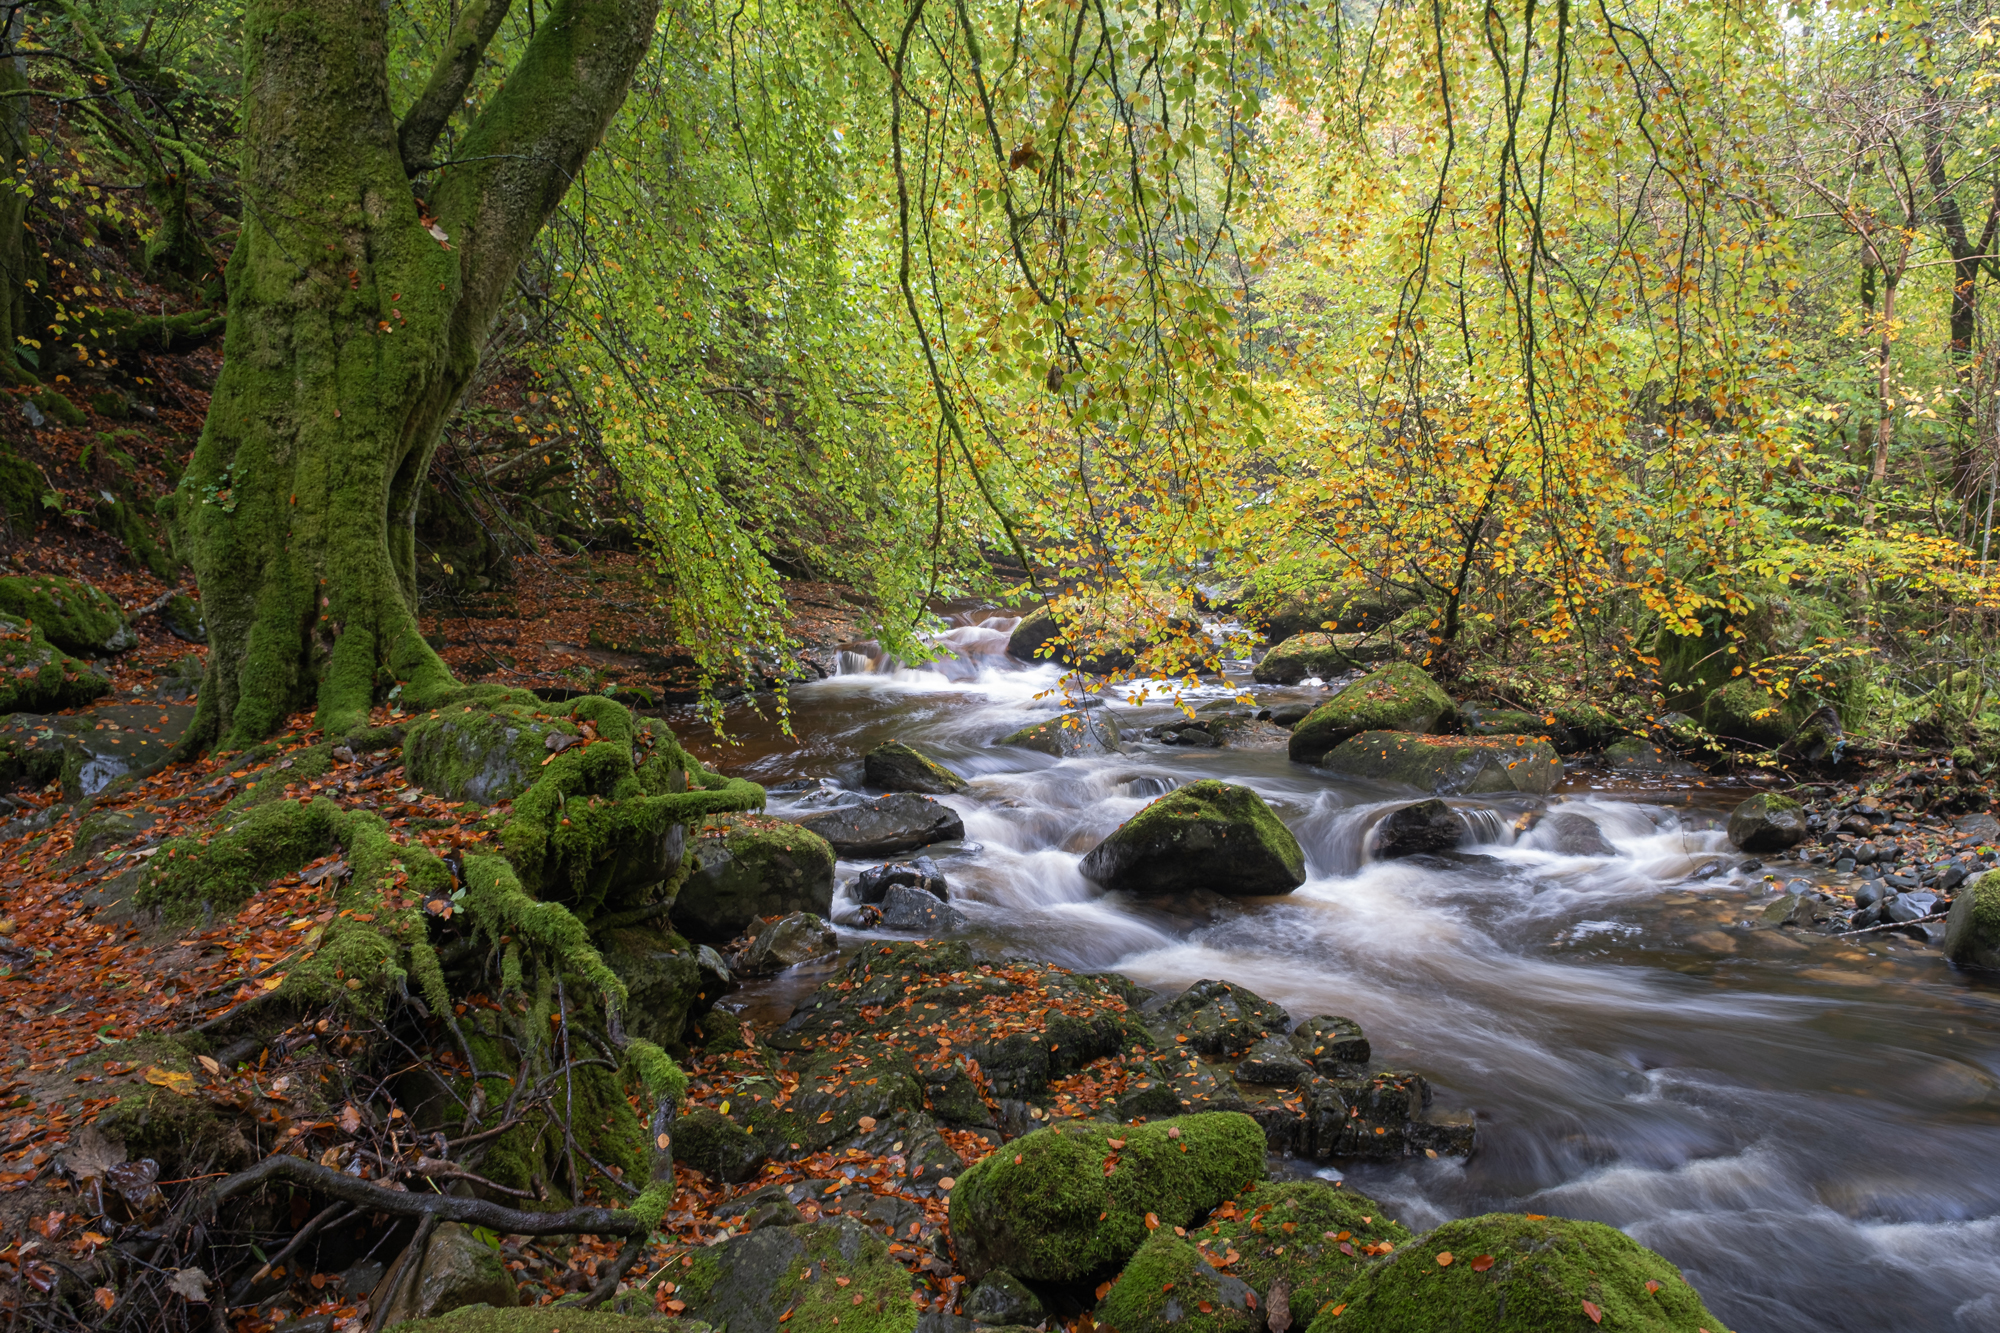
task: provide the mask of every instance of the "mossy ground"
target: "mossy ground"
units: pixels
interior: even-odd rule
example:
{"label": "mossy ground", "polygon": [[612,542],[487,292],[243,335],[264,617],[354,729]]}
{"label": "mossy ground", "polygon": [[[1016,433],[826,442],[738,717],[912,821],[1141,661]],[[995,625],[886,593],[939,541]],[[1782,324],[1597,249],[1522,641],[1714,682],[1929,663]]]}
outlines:
{"label": "mossy ground", "polygon": [[1289,746],[1290,757],[1296,761],[1314,763],[1345,739],[1364,731],[1379,730],[1430,733],[1456,712],[1453,702],[1422,669],[1410,663],[1398,662],[1386,665],[1351,684],[1312,712],[1294,728]]}
{"label": "mossy ground", "polygon": [[1167,1227],[1186,1225],[1265,1176],[1266,1135],[1255,1120],[1235,1112],[1211,1112],[1127,1126],[1097,1122],[1069,1122],[1025,1135],[965,1171],[952,1195],[951,1215],[962,1267],[975,1278],[997,1267],[1029,1281],[1072,1282],[1105,1275],[1121,1267],[1149,1235],[1148,1216]]}
{"label": "mossy ground", "polygon": [[1636,1333],[1727,1333],[1674,1265],[1617,1230],[1599,1223],[1525,1214],[1490,1214],[1448,1223],[1400,1248],[1388,1263],[1363,1270],[1336,1301],[1313,1320],[1308,1333],[1454,1333],[1472,1328],[1500,1333],[1593,1333],[1599,1329],[1632,1330]]}

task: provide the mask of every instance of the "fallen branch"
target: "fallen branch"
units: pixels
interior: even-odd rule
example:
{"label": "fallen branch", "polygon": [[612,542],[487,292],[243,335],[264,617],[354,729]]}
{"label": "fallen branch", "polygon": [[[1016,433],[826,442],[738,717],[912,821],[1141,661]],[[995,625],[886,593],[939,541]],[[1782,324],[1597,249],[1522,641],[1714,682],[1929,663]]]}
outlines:
{"label": "fallen branch", "polygon": [[1902,922],[1890,922],[1858,930],[1840,932],[1834,937],[1843,938],[1895,929],[1905,926],[1943,920],[1950,914],[1946,913],[1936,913]]}

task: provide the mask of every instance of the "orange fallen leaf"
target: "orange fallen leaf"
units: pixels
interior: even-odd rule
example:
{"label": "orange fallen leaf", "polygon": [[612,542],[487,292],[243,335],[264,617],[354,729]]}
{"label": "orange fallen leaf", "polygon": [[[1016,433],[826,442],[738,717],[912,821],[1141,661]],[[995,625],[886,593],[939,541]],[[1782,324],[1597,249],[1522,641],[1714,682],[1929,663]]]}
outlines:
{"label": "orange fallen leaf", "polygon": [[1657,1293],[1660,1289],[1661,1284],[1655,1280],[1648,1280],[1645,1285],[1646,1290],[1650,1293]]}
{"label": "orange fallen leaf", "polygon": [[1476,1272],[1485,1272],[1492,1268],[1494,1260],[1492,1255],[1481,1255],[1474,1258],[1471,1262],[1472,1269]]}
{"label": "orange fallen leaf", "polygon": [[1441,1267],[1448,1267],[1454,1262],[1454,1256],[1450,1251],[1440,1252],[1436,1257],[1437,1264]]}
{"label": "orange fallen leaf", "polygon": [[1583,1312],[1595,1323],[1602,1323],[1602,1311],[1590,1301],[1586,1300],[1581,1302]]}
{"label": "orange fallen leaf", "polygon": [[1155,1230],[1161,1225],[1159,1220],[1154,1213],[1148,1212],[1145,1216],[1144,1221],[1146,1228],[1150,1231]]}

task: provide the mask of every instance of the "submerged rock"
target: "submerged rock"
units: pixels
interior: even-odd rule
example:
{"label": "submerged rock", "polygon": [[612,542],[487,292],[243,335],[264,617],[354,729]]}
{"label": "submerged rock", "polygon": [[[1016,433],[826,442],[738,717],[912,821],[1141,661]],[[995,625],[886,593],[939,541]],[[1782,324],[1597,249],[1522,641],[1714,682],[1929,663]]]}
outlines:
{"label": "submerged rock", "polygon": [[1960,888],[1947,918],[1944,950],[1947,959],[1958,965],[2000,971],[2000,872],[1989,872]]}
{"label": "submerged rock", "polygon": [[1805,813],[1798,800],[1776,793],[1761,793],[1744,800],[1732,810],[1728,822],[1728,835],[1732,844],[1742,851],[1760,854],[1784,851],[1804,840],[1808,832]]}
{"label": "submerged rock", "polygon": [[1001,738],[997,744],[1031,749],[1060,758],[1089,754],[1116,753],[1120,749],[1121,732],[1115,719],[1105,709],[1071,709],[1050,720],[1023,727]]}
{"label": "submerged rock", "polygon": [[1298,842],[1261,797],[1247,788],[1206,778],[1176,790],[1152,803],[1098,844],[1083,860],[1080,870],[1088,878],[1108,888],[1142,894],[1167,894],[1204,889],[1241,897],[1289,893],[1305,882],[1304,857]]}
{"label": "submerged rock", "polygon": [[1454,715],[1454,704],[1428,675],[1413,664],[1397,662],[1389,664],[1352,683],[1317,708],[1294,727],[1289,746],[1290,757],[1298,762],[1316,763],[1341,742],[1364,731],[1394,731],[1424,734],[1436,731],[1440,723]]}
{"label": "submerged rock", "polygon": [[701,823],[689,849],[690,870],[673,903],[675,923],[695,940],[719,944],[734,939],[759,919],[805,912],[824,917],[832,911],[836,854],[826,840],[803,826],[763,815],[715,816]]}
{"label": "submerged rock", "polygon": [[794,913],[765,925],[742,955],[738,970],[750,975],[766,975],[814,959],[831,956],[838,951],[837,933],[823,920],[812,913]]}
{"label": "submerged rock", "polygon": [[966,789],[967,782],[914,748],[899,741],[890,741],[870,750],[864,757],[864,784],[889,791],[939,795],[952,794]]}
{"label": "submerged rock", "polygon": [[1186,1225],[1265,1176],[1265,1135],[1255,1120],[1240,1114],[1212,1112],[1126,1126],[1094,1121],[1072,1121],[1025,1135],[1010,1145],[1012,1151],[988,1155],[961,1175],[951,1197],[952,1232],[963,1270],[976,1280],[999,1268],[1029,1281],[1074,1282],[1123,1265],[1147,1238],[1149,1222],[1169,1228]]}
{"label": "submerged rock", "polygon": [[1562,772],[1561,762],[1550,742],[1526,735],[1476,736],[1431,736],[1392,731],[1366,731],[1350,737],[1320,759],[1320,766],[1351,776],[1404,785],[1439,794],[1549,793]]}
{"label": "submerged rock", "polygon": [[1309,1333],[1443,1333],[1475,1328],[1493,1333],[1545,1333],[1560,1329],[1624,1329],[1663,1333],[1720,1333],[1726,1326],[1710,1313],[1676,1267],[1619,1231],[1599,1223],[1523,1214],[1489,1214],[1448,1223],[1398,1248],[1386,1264],[1366,1266],[1310,1326]]}
{"label": "submerged rock", "polygon": [[1454,810],[1443,800],[1431,799],[1396,809],[1378,821],[1371,832],[1372,853],[1375,857],[1384,860],[1453,850],[1468,837],[1466,826]]}
{"label": "submerged rock", "polygon": [[70,654],[95,657],[112,656],[135,647],[139,640],[116,600],[88,583],[49,575],[0,577],[0,612],[33,625],[50,643]]}
{"label": "submerged rock", "polygon": [[962,819],[954,809],[915,793],[897,792],[855,805],[840,807],[797,820],[797,824],[822,838],[842,857],[868,857],[888,855],[965,836]]}

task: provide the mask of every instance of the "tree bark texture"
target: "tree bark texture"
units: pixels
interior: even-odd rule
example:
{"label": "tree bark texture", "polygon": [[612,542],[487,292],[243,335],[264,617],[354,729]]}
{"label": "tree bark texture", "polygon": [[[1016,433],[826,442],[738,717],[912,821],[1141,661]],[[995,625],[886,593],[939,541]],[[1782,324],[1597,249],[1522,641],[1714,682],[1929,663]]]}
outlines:
{"label": "tree bark texture", "polygon": [[[349,731],[397,683],[415,705],[452,685],[448,669],[418,633],[413,519],[442,425],[465,391],[521,261],[618,107],[651,35],[658,0],[559,0],[520,59],[420,201],[404,159],[429,150],[401,134],[387,97],[387,9],[374,0],[253,0],[246,14],[247,68],[242,171],[245,223],[227,270],[229,306],[224,362],[200,441],[177,495],[177,521],[202,589],[211,650],[194,740],[240,746],[273,732],[291,712],[314,706],[328,735]],[[444,59],[465,65],[456,39]]]}

